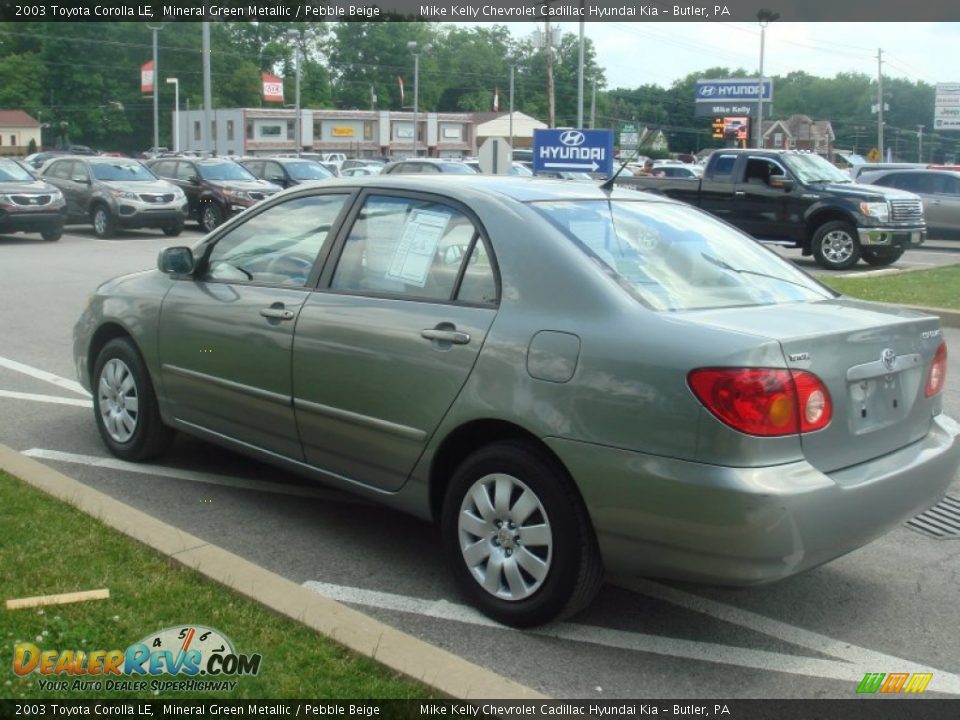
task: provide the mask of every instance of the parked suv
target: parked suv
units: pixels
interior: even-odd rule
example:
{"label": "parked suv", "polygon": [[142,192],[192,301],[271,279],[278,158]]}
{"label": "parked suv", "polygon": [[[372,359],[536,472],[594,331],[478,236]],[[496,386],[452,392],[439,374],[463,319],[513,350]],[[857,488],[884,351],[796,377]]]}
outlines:
{"label": "parked suv", "polygon": [[18,163],[9,159],[0,159],[0,233],[19,232],[39,232],[45,241],[58,241],[62,234],[65,214],[65,203],[63,194],[55,187],[37,179]]}
{"label": "parked suv", "polygon": [[327,168],[315,161],[293,158],[251,158],[241,158],[239,162],[256,177],[286,188],[305,183],[313,183],[331,179],[335,176]]}
{"label": "parked suv", "polygon": [[235,160],[222,158],[198,159],[180,157],[159,159],[146,162],[147,166],[159,176],[175,184],[185,193],[189,202],[189,216],[197,221],[205,232],[210,232],[231,216],[246,209],[263,199],[281,190],[278,185],[258,179]]}
{"label": "parked suv", "polygon": [[92,156],[69,156],[52,160],[43,167],[42,178],[61,190],[65,197],[67,212],[67,223],[91,223],[97,236],[103,238],[113,237],[118,228],[158,228],[171,237],[181,234],[186,216],[186,198],[181,191],[169,183],[157,178],[152,172],[136,160]]}

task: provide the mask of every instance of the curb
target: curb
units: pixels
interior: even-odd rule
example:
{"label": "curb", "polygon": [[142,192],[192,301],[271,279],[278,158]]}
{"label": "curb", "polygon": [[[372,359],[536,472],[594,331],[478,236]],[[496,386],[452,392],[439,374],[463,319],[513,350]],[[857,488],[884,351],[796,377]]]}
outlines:
{"label": "curb", "polygon": [[549,697],[396,629],[347,606],[306,589],[295,583],[116,500],[0,443],[0,467],[28,484],[73,506],[103,523],[263,605],[297,621],[355,652],[370,658],[395,671],[426,685],[438,693],[459,700],[482,699],[541,700]]}
{"label": "curb", "polygon": [[914,310],[937,316],[940,318],[941,327],[960,328],[960,312],[941,308],[901,304],[897,306],[909,309]]}

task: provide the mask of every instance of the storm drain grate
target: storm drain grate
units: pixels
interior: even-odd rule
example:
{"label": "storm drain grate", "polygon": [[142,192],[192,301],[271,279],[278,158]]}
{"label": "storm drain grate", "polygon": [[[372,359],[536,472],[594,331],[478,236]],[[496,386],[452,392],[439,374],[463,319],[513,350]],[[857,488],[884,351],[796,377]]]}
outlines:
{"label": "storm drain grate", "polygon": [[905,523],[909,528],[935,539],[951,539],[960,538],[960,499],[947,495],[938,504]]}

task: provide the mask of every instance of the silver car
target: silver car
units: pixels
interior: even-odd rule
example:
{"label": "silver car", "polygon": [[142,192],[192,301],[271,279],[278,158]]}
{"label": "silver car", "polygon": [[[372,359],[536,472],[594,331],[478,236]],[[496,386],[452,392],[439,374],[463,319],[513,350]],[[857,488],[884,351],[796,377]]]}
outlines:
{"label": "silver car", "polygon": [[126,460],[144,460],[164,451],[174,431],[182,431],[437,522],[452,573],[467,597],[493,619],[523,627],[577,612],[593,599],[605,570],[735,585],[773,581],[824,563],[867,543],[938,500],[960,465],[959,426],[941,412],[947,353],[936,317],[841,297],[727,224],[666,198],[582,184],[475,175],[348,179],[286,191],[231,220],[195,246],[163,250],[157,269],[119,278],[100,286],[75,327],[75,359],[81,382],[93,392],[95,422],[109,451]]}
{"label": "silver car", "polygon": [[857,182],[896,188],[909,191],[919,196],[922,200],[929,236],[938,239],[960,238],[960,172],[930,169],[901,169],[861,173]]}

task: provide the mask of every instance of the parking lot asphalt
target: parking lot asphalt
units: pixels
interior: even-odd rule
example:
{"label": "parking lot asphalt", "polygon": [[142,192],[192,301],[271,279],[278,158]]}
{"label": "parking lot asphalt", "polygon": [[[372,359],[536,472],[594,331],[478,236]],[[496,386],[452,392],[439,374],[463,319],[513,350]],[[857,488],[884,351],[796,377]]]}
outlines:
{"label": "parking lot asphalt", "polygon": [[[595,605],[571,620],[524,633],[497,626],[462,603],[446,571],[433,527],[193,439],[179,437],[169,454],[153,464],[133,465],[114,460],[102,445],[91,417],[89,397],[77,388],[71,356],[70,329],[91,291],[102,281],[121,273],[151,267],[161,247],[195,242],[201,235],[191,230],[175,241],[153,232],[128,233],[118,240],[100,241],[85,229],[70,232],[58,243],[44,243],[29,236],[0,237],[0,266],[16,269],[0,287],[0,419],[0,444],[69,476],[76,481],[301,588],[342,602],[388,625],[543,694],[561,698],[856,698],[856,686],[866,672],[933,672],[926,696],[960,696],[960,611],[956,599],[960,584],[960,540],[935,540],[903,527],[862,549],[822,567],[773,585],[736,591],[634,578],[609,578]],[[960,261],[957,251],[936,246],[908,252],[899,265],[914,267]],[[944,401],[947,414],[960,417],[960,381],[949,382]],[[947,377],[960,378],[960,359],[953,355]],[[947,344],[960,344],[960,330],[945,329]],[[954,482],[949,493],[960,497],[960,483]]]}

